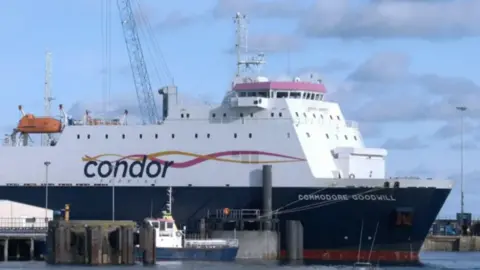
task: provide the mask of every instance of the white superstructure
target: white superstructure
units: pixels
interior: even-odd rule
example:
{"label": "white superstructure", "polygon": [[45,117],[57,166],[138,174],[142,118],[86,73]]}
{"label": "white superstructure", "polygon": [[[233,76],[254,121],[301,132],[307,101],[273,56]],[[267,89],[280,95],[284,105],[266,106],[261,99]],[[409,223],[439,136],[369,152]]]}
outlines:
{"label": "white superstructure", "polygon": [[[279,187],[374,186],[383,186],[387,180],[393,187],[395,181],[402,187],[412,186],[425,187],[452,188],[451,181],[386,179],[385,160],[388,152],[384,149],[365,147],[357,122],[346,120],[338,104],[325,99],[325,88],[321,80],[301,81],[298,77],[287,81],[271,81],[267,78],[258,76],[242,77],[238,75],[220,105],[185,106],[177,103],[177,89],[172,87],[161,89],[158,94],[163,95],[164,120],[159,125],[132,125],[127,122],[127,115],[114,121],[95,120],[87,111],[83,120],[73,121],[62,110],[61,131],[49,146],[28,146],[28,135],[17,130],[6,138],[5,145],[0,152],[0,161],[4,169],[0,171],[1,185],[21,185],[88,186],[261,186],[261,164],[274,164],[273,186]],[[242,67],[255,67],[264,63],[263,55],[246,60],[238,58],[239,73]]]}

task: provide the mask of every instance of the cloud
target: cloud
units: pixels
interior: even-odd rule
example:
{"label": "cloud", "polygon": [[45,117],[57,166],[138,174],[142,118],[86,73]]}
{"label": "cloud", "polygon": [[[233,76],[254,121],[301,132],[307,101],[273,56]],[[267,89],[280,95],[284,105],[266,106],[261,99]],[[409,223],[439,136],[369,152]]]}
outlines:
{"label": "cloud", "polygon": [[410,70],[410,60],[408,55],[398,52],[380,52],[367,59],[348,75],[345,81],[331,94],[331,98],[340,103],[353,104],[345,108],[349,113],[356,116],[357,121],[368,122],[406,122],[431,120],[444,121],[457,121],[460,113],[456,110],[456,106],[465,106],[469,109],[464,113],[465,118],[480,119],[480,86],[467,78],[450,77],[433,74],[416,74]]}
{"label": "cloud", "polygon": [[351,73],[347,79],[355,81],[363,82],[392,83],[406,80],[410,76],[409,71],[410,59],[406,54],[395,52],[382,52],[384,53],[379,53],[373,56],[362,64],[352,73]]}
{"label": "cloud", "polygon": [[317,66],[309,66],[301,68],[297,71],[298,74],[313,73],[334,73],[348,70],[352,67],[351,63],[342,59],[335,58],[327,60],[324,64]]}
{"label": "cloud", "polygon": [[412,136],[410,137],[401,139],[397,139],[391,138],[386,140],[382,147],[388,149],[403,150],[407,150],[423,148],[427,147],[426,143],[421,142],[419,138],[416,136]]}
{"label": "cloud", "polygon": [[480,35],[480,1],[370,1],[363,5],[356,4],[348,0],[318,0],[308,16],[301,20],[300,30],[310,37],[351,39],[364,38],[410,38],[433,39],[453,39]]}
{"label": "cloud", "polygon": [[[465,140],[463,144],[463,147],[464,151],[468,151],[477,150],[478,148],[478,146],[474,141],[470,140]],[[462,150],[461,149],[461,142],[455,142],[450,145],[450,149],[458,151]]]}
{"label": "cloud", "polygon": [[[448,139],[460,136],[462,131],[462,126],[459,118],[459,120],[457,121],[452,121],[448,122],[442,126],[435,132],[433,136],[437,138],[444,139]],[[463,125],[463,130],[464,134],[470,133],[476,130],[475,126],[469,122],[465,121]]]}
{"label": "cloud", "polygon": [[308,11],[308,5],[303,5],[299,1],[283,0],[270,0],[266,1],[262,0],[219,0],[212,11],[214,17],[217,18],[233,17],[238,12],[249,15],[250,16],[264,18],[286,18],[297,19],[299,18]]}

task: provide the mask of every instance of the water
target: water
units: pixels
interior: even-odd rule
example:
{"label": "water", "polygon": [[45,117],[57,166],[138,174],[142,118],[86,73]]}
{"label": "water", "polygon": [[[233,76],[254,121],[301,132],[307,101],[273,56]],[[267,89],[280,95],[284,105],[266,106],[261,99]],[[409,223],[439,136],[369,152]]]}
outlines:
{"label": "water", "polygon": [[[268,270],[275,269],[288,270],[292,269],[299,270],[321,270],[352,269],[352,266],[280,266],[270,263],[241,264],[239,263],[214,263],[172,262],[160,263],[154,267],[150,267],[146,268],[140,265],[129,267],[95,267],[95,269],[126,270],[152,269],[171,270],[262,270]],[[442,270],[459,269],[480,270],[480,252],[458,253],[429,252],[421,254],[422,262],[426,265],[422,267],[384,267],[380,266],[380,269],[385,270],[391,269],[394,270],[405,270],[403,269],[414,270],[418,269],[427,270],[432,270],[437,269]],[[23,269],[42,270],[63,268],[67,270],[90,269],[94,269],[91,267],[46,266],[44,262],[8,262],[6,263],[0,263],[0,270],[15,269]]]}

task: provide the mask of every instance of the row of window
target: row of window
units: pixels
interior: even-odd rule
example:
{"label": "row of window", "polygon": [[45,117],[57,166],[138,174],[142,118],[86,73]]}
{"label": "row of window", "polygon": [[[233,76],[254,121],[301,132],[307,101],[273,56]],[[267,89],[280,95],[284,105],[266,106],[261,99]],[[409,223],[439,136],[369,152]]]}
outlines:
{"label": "row of window", "polygon": [[[329,139],[330,139],[330,135],[327,133],[325,133],[326,138]],[[339,135],[337,134],[335,134],[335,136],[337,140],[340,139]],[[358,137],[354,135],[353,138],[356,142],[358,139],[356,138]],[[309,139],[310,137],[310,132],[309,134],[307,131],[306,135]],[[349,139],[347,135],[344,135],[345,140],[348,140]]]}
{"label": "row of window", "polygon": [[[194,137],[195,139],[199,138],[199,134],[195,132]],[[211,137],[210,133],[206,133],[206,138],[211,138]],[[234,138],[238,138],[238,134],[234,132],[233,136]],[[253,137],[252,133],[248,133],[248,138],[252,138]],[[107,139],[109,138],[109,134],[105,134],[104,136],[106,140]],[[331,139],[330,138],[329,134],[326,133],[325,135],[327,139]],[[87,139],[89,139],[91,138],[91,134],[87,134]],[[143,134],[139,134],[139,139],[141,139],[143,138]],[[153,138],[158,139],[158,134],[155,134]],[[175,134],[171,134],[171,138],[173,139],[175,138]],[[349,139],[347,135],[344,135],[345,140],[347,140]],[[77,134],[77,139],[79,139],[81,138],[80,134]],[[124,139],[126,138],[125,134],[122,134],[122,139]],[[307,131],[306,136],[310,138],[310,132],[309,134]],[[335,134],[337,141],[339,138],[338,134]],[[356,142],[357,138],[354,134],[353,138]],[[290,133],[287,133],[287,137],[290,138]]]}
{"label": "row of window", "polygon": [[[185,114],[183,113],[180,115],[182,119],[185,118],[190,118],[190,114],[188,113]],[[245,117],[244,113],[240,113],[239,116],[240,118]],[[283,116],[282,112],[278,112],[278,117],[282,117]],[[216,113],[212,113],[212,118],[214,118],[216,117]],[[275,113],[272,112],[270,115],[272,116],[270,117],[275,117]],[[223,113],[223,117],[225,118],[227,117],[227,113]],[[325,119],[324,118],[323,114],[320,114],[320,118],[323,119]],[[296,116],[299,117],[300,117],[299,113],[297,112],[295,112]],[[316,114],[314,113],[312,114],[314,118],[317,118]],[[330,119],[332,120],[334,119],[332,115],[329,115]],[[337,115],[337,120],[341,120],[340,116]],[[303,115],[306,119],[307,115],[306,112],[305,114],[304,112]],[[249,113],[250,117],[253,117],[253,113]]]}

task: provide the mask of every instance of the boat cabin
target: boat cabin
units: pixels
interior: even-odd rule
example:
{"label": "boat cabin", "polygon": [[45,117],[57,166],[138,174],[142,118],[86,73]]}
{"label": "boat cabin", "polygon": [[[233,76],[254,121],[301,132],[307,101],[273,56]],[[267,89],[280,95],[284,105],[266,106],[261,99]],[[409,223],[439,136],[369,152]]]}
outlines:
{"label": "boat cabin", "polygon": [[250,82],[235,83],[232,90],[236,94],[232,100],[233,106],[240,107],[260,107],[267,108],[268,104],[271,99],[287,99],[310,100],[322,101],[326,92],[326,88],[320,80],[316,82],[304,82],[297,78],[292,81],[270,81],[264,77],[258,77]]}
{"label": "boat cabin", "polygon": [[149,218],[145,219],[145,221],[154,227],[156,240],[156,248],[182,248],[183,236],[183,232],[177,229],[177,227],[173,218],[169,216],[157,219]]}

